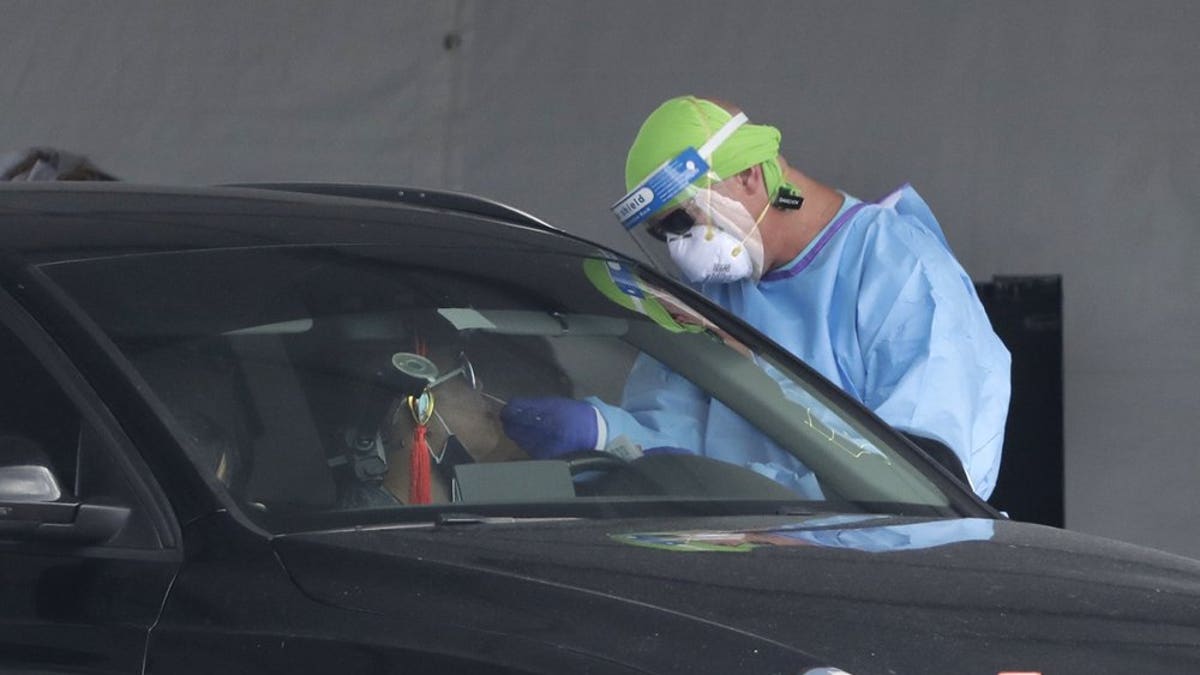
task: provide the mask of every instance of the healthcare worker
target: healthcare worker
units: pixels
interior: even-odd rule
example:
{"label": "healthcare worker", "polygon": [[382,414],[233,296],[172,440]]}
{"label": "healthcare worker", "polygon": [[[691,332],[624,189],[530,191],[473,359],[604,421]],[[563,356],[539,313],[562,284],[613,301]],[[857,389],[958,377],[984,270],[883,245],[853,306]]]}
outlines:
{"label": "healthcare worker", "polygon": [[[996,484],[1010,393],[1010,355],[994,332],[969,278],[955,259],[929,206],[908,184],[877,203],[867,203],[815,181],[789,165],[779,153],[781,133],[772,126],[752,124],[733,106],[685,95],[665,102],[644,121],[625,162],[628,193],[612,210],[637,240],[664,242],[671,261],[699,291],[759,329],[906,434],[987,498]],[[669,389],[678,386],[661,364],[642,358],[631,373],[621,408],[595,400],[515,399],[502,413],[508,434],[529,452],[544,456],[584,449],[605,449],[612,438],[634,438],[647,447],[664,443],[661,433],[671,414],[694,415],[696,411],[672,410],[679,398]]]}

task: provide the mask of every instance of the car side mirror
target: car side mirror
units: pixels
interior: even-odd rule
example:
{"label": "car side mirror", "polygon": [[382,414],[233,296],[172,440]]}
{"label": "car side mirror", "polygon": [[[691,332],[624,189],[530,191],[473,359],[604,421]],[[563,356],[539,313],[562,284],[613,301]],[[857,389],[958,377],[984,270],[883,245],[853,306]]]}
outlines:
{"label": "car side mirror", "polygon": [[36,465],[0,466],[0,502],[53,502],[62,498],[62,491],[54,474],[48,467]]}
{"label": "car side mirror", "polygon": [[124,527],[130,513],[128,508],[120,506],[82,503],[65,497],[55,475],[49,467],[36,463],[26,463],[0,467],[0,538],[59,541],[83,544],[100,543],[112,538]]}

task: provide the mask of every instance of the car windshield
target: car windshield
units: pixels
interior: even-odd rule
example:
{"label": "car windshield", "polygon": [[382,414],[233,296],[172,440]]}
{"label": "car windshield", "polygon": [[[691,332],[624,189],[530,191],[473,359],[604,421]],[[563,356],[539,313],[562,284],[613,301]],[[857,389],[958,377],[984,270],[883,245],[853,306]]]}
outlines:
{"label": "car windshield", "polygon": [[[664,508],[755,509],[947,514],[960,512],[964,497],[868,414],[848,403],[828,384],[698,297],[625,259],[560,251],[488,246],[437,249],[402,245],[272,246],[130,254],[43,264],[40,268],[72,297],[132,365],[185,451],[251,517],[273,529],[430,520],[451,515],[565,517],[642,513]],[[501,411],[513,399],[591,404],[608,436],[595,447],[558,455],[506,435]]]}

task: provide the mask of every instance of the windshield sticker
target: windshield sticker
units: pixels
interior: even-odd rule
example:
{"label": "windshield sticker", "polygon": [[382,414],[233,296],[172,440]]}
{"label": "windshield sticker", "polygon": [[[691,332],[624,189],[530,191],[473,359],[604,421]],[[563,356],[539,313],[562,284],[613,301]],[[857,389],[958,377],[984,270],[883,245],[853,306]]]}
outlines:
{"label": "windshield sticker", "polygon": [[242,335],[297,334],[307,332],[312,329],[313,321],[310,317],[293,320],[264,324],[225,332],[222,334],[231,336]]}
{"label": "windshield sticker", "polygon": [[670,315],[654,297],[648,295],[647,286],[634,272],[632,268],[618,261],[594,258],[584,260],[583,265],[586,277],[601,294],[618,305],[651,319],[671,332],[682,332],[687,330],[675,322]]}
{"label": "windshield sticker", "polygon": [[438,313],[453,324],[458,331],[473,329],[494,330],[497,326],[481,313],[471,308],[439,308]]}
{"label": "windshield sticker", "polygon": [[708,332],[713,333],[744,354],[749,355],[749,349],[726,334],[670,293],[647,283],[635,273],[633,268],[618,261],[592,258],[584,261],[585,274],[594,287],[610,300],[619,305],[649,318],[671,332],[680,333],[684,332],[695,333]]}

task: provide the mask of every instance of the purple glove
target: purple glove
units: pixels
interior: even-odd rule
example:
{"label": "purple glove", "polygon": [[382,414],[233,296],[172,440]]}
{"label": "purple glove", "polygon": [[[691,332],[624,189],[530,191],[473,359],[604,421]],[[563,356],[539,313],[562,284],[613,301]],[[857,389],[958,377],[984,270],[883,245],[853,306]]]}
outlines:
{"label": "purple glove", "polygon": [[594,406],[569,398],[548,397],[544,398],[512,398],[501,410],[500,414],[505,433],[533,458],[546,459],[581,450],[595,450],[598,443],[598,411]]}

